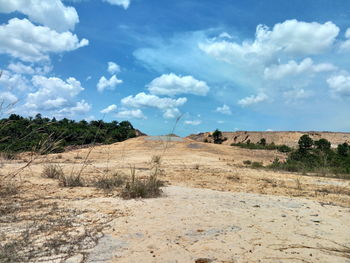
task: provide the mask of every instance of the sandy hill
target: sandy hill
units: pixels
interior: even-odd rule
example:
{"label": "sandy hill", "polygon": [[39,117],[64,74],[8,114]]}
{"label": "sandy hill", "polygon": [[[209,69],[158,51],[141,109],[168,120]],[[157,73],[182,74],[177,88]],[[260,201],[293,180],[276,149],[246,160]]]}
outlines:
{"label": "sandy hill", "polygon": [[[302,135],[306,134],[310,136],[313,140],[318,140],[322,138],[326,139],[332,143],[332,147],[337,147],[337,145],[345,142],[350,143],[350,133],[340,132],[327,132],[309,131],[305,132],[299,131],[273,131],[269,132],[247,131],[238,131],[236,132],[223,132],[223,137],[226,137],[227,139],[223,144],[229,145],[232,143],[246,143],[249,139],[251,143],[255,143],[259,142],[263,138],[265,138],[267,143],[273,143],[277,145],[281,145],[285,144],[291,147],[296,147],[299,139]],[[211,136],[212,132],[207,132],[205,133],[193,134],[187,137],[188,138],[197,141],[203,142],[207,140],[208,142],[212,142]]]}
{"label": "sandy hill", "polygon": [[[349,262],[349,247],[350,185],[349,181],[339,179],[272,171],[263,169],[252,169],[243,165],[244,159],[268,164],[276,157],[283,159],[286,155],[277,151],[251,150],[236,147],[199,142],[186,138],[163,136],[143,136],[112,144],[72,150],[64,153],[36,156],[27,167],[30,156],[24,155],[15,160],[0,159],[0,184],[14,171],[19,171],[16,179],[19,185],[19,193],[13,196],[0,196],[0,262],[41,262],[92,263],[103,262],[116,263],[143,262],[147,263],[180,262],[192,263],[207,262],[235,262],[239,263],[256,262]],[[161,198],[124,200],[118,196],[120,189],[102,190],[94,187],[94,181],[115,174],[130,176],[134,167],[137,178],[148,177],[152,171],[152,158],[159,155],[158,178],[165,182]],[[58,165],[67,176],[81,172],[81,176],[85,183],[83,187],[64,187],[55,179],[43,177],[42,172],[47,164]],[[30,259],[17,259],[23,255]]]}

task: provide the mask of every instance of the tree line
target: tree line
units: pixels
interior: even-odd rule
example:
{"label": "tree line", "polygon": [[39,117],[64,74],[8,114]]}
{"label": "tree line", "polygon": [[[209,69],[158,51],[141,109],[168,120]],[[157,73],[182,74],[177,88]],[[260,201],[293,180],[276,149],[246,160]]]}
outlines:
{"label": "tree line", "polygon": [[130,122],[126,121],[119,122],[115,121],[109,122],[105,122],[102,120],[95,120],[88,122],[84,120],[76,121],[65,118],[60,120],[44,118],[38,113],[34,118],[30,117],[26,118],[12,113],[9,117],[0,120],[0,152],[9,152],[38,151],[43,153],[54,152],[62,152],[66,146],[90,144],[94,143],[109,144],[122,141],[136,136],[136,131]]}

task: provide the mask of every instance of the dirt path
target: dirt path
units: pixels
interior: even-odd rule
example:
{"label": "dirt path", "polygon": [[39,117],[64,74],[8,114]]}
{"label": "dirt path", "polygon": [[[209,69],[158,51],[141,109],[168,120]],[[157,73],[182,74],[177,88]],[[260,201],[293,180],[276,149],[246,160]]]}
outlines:
{"label": "dirt path", "polygon": [[130,211],[129,216],[119,218],[113,221],[110,230],[88,256],[87,262],[163,262],[171,263],[180,262],[285,262],[350,262],[350,209],[334,206],[322,205],[316,202],[299,198],[292,198],[244,193],[229,193],[203,189],[169,186],[164,189],[165,196],[158,199],[122,201],[114,198],[104,201],[103,205],[116,207],[121,203]]}

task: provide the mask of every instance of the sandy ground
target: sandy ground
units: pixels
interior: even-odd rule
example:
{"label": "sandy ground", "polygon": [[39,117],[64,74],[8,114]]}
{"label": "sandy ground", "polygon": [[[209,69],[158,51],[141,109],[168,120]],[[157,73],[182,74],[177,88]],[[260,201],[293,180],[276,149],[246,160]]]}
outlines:
{"label": "sandy ground", "polygon": [[[276,151],[248,150],[235,147],[196,142],[188,139],[177,141],[152,140],[140,137],[125,142],[45,156],[37,156],[28,168],[21,170],[16,179],[20,184],[20,192],[12,199],[1,199],[0,213],[5,205],[11,205],[11,211],[0,216],[0,235],[7,235],[7,241],[22,229],[34,224],[41,231],[33,242],[42,250],[57,248],[55,254],[35,255],[43,262],[66,262],[70,263],[91,262],[282,262],[350,262],[350,181],[316,176],[251,169],[243,165],[244,160],[261,162],[266,165],[276,158],[283,160],[286,156]],[[137,177],[145,177],[150,174],[151,158],[159,155],[161,159],[159,178],[167,183],[162,198],[124,201],[118,197],[118,191],[107,192],[91,187],[66,188],[59,186],[57,180],[44,178],[40,175],[45,164],[59,164],[67,175],[81,171],[84,179],[90,181],[109,173],[129,174],[133,166]],[[7,175],[21,168],[29,160],[29,155],[23,155],[20,160],[3,160],[0,166],[0,174]],[[54,239],[42,244],[42,240],[52,235],[50,226],[56,226],[55,231],[61,235],[61,243]],[[34,257],[30,262],[40,261]],[[71,243],[65,242],[68,237]]]}
{"label": "sandy ground", "polygon": [[[98,246],[94,248],[86,262],[99,262],[103,261],[114,262],[195,262],[199,259],[206,259],[210,262],[349,262],[349,255],[347,250],[350,245],[350,225],[348,219],[350,209],[331,206],[323,206],[316,202],[297,198],[290,198],[242,193],[228,193],[204,189],[197,189],[174,186],[164,188],[164,197],[157,199],[153,199],[138,201],[127,201],[125,205],[130,211],[129,216],[116,219],[111,224],[111,228]],[[120,201],[112,199],[104,202],[104,205],[117,206]],[[89,202],[98,202],[98,198]]]}

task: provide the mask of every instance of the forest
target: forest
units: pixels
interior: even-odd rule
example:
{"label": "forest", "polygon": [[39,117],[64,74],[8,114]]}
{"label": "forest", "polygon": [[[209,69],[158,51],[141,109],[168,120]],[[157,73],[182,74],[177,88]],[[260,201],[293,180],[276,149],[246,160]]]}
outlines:
{"label": "forest", "polygon": [[44,154],[52,152],[63,152],[66,146],[92,144],[109,144],[122,141],[136,136],[136,131],[130,122],[126,121],[119,122],[115,121],[109,122],[105,122],[102,120],[95,120],[88,122],[84,120],[78,121],[72,120],[65,118],[60,120],[45,118],[38,114],[34,117],[30,117],[26,118],[12,113],[8,118],[4,118],[0,120],[0,152],[13,153],[28,151],[34,151]]}

